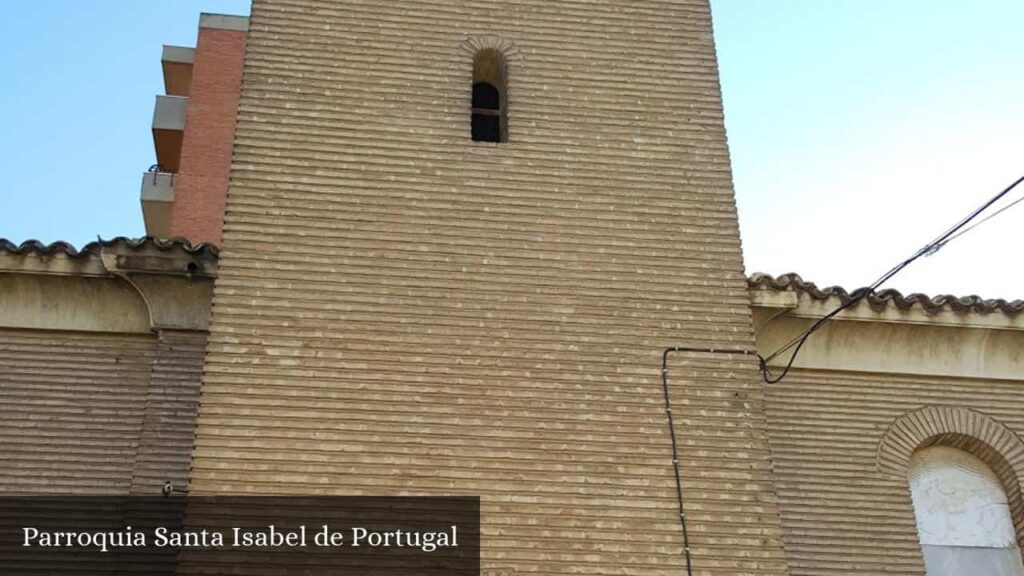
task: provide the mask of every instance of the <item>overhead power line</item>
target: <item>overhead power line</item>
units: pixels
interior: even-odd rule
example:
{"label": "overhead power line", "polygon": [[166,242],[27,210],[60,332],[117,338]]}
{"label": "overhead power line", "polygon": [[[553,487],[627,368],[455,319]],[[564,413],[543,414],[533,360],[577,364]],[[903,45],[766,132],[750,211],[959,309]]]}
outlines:
{"label": "overhead power line", "polygon": [[959,237],[976,228],[1023,201],[1024,201],[1024,196],[1022,196],[993,213],[970,226],[962,230],[949,238],[935,249],[938,249]]}
{"label": "overhead power line", "polygon": [[[868,286],[855,290],[845,302],[812,324],[807,330],[795,337],[766,357],[758,356],[761,371],[765,382],[771,384],[781,381],[788,373],[801,349],[809,337],[829,320],[844,310],[857,304],[920,257],[933,254],[955,239],[1020,202],[1024,197],[1011,203],[969,227],[966,226],[1024,181],[1023,175],[1006,188],[984,203],[946,231],[882,275]],[[768,363],[790,349],[793,350],[783,371],[777,376],[771,373]]]}

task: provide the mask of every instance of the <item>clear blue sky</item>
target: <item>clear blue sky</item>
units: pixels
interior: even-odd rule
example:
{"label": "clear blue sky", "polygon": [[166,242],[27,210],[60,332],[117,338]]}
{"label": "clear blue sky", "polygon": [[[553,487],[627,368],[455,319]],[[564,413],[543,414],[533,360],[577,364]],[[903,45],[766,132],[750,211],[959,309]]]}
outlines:
{"label": "clear blue sky", "polygon": [[[1017,0],[712,0],[728,132],[747,271],[796,272],[821,284],[839,284],[852,288],[869,283],[1024,173],[1024,32],[1024,2]],[[911,267],[889,285],[903,290],[1023,298],[1024,202]]]}
{"label": "clear blue sky", "polygon": [[[712,0],[730,143],[748,271],[797,271],[821,284],[864,285],[962,216],[1024,172],[1024,80],[1023,1],[1007,0]],[[247,0],[42,0],[0,4],[0,175],[0,238],[66,240],[80,246],[98,236],[143,235],[138,198],[140,175],[155,161],[149,128],[155,95],[161,92],[160,52],[162,44],[194,45],[199,12],[248,13]],[[905,290],[1024,297],[1022,245],[1024,202],[907,271],[891,285]]]}
{"label": "clear blue sky", "polygon": [[27,239],[66,240],[78,247],[99,237],[145,235],[138,195],[142,174],[156,161],[150,128],[156,95],[163,93],[161,54],[163,44],[195,46],[200,12],[249,14],[249,0],[0,0],[0,161],[0,236],[17,242]]}

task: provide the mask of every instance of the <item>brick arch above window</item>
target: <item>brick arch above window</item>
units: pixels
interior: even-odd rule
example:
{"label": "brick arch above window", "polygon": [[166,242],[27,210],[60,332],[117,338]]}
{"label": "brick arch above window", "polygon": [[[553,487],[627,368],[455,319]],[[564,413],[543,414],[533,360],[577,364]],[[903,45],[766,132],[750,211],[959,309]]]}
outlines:
{"label": "brick arch above window", "polygon": [[879,442],[876,463],[878,472],[906,482],[911,456],[918,450],[933,446],[947,446],[961,449],[981,459],[999,477],[1007,496],[1019,546],[1024,549],[1024,496],[1021,489],[1021,480],[1024,476],[1024,443],[1017,434],[990,416],[967,408],[927,406],[898,417],[892,422]]}
{"label": "brick arch above window", "polygon": [[519,51],[511,41],[495,35],[484,35],[468,38],[463,42],[462,49],[469,54],[466,60],[472,64],[470,88],[471,99],[470,108],[470,136],[474,142],[495,143],[506,143],[510,141],[510,88],[515,79],[510,81],[510,76],[515,67],[514,62],[519,56]]}
{"label": "brick arch above window", "polygon": [[1011,430],[988,415],[967,408],[927,406],[901,416],[892,422],[879,443],[877,454],[877,468],[882,473],[905,478],[911,455],[918,449],[935,445],[947,445],[963,449],[974,454],[990,465],[995,464],[994,459],[1003,460],[1020,477],[1024,477],[1024,442]]}
{"label": "brick arch above window", "polygon": [[471,55],[475,55],[482,50],[488,49],[492,49],[501,53],[507,63],[514,62],[520,58],[521,54],[519,48],[511,41],[500,36],[494,35],[480,35],[468,38],[461,44],[461,48]]}

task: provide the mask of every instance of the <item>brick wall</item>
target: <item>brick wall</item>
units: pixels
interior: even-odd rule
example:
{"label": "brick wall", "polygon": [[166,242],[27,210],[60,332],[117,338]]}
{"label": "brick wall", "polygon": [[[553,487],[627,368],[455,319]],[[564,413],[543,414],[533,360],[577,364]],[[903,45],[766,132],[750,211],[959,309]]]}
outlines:
{"label": "brick wall", "polygon": [[199,372],[203,355],[204,333],[186,333],[157,337],[144,334],[112,334],[42,330],[0,329],[0,494],[157,494],[165,479],[184,484],[188,471],[198,397]]}
{"label": "brick wall", "polygon": [[137,450],[137,441],[153,353],[153,339],[144,335],[103,335],[69,332],[4,329],[0,331],[0,442],[0,491],[11,493],[61,493],[128,494],[131,484],[131,471]]}
{"label": "brick wall", "polygon": [[[942,433],[949,437],[972,438],[990,443],[995,450],[975,450],[976,446],[962,446],[983,458],[999,474],[1001,467],[992,452],[1001,452],[1001,458],[1020,461],[1024,456],[1018,439],[1015,447],[1000,440],[997,431],[1003,427],[1018,436],[1024,432],[1024,388],[1021,381],[939,377],[797,369],[780,383],[768,386],[766,408],[787,555],[793,575],[925,574],[907,477],[893,462],[909,455],[921,442]],[[1007,486],[1018,534],[1023,534],[1018,479],[1024,468],[1018,464]],[[891,436],[899,454],[889,454],[883,439]],[[909,431],[904,439],[896,423],[905,416]],[[963,442],[941,442],[956,446]]]}
{"label": "brick wall", "polygon": [[[196,493],[478,494],[482,497],[485,573],[661,574],[682,571],[681,538],[660,379],[661,351],[669,345],[753,347],[708,8],[704,0],[660,2],[430,1],[396,3],[257,0],[253,6],[223,243],[191,481]],[[785,569],[767,455],[760,383],[753,363],[710,357],[672,359],[678,423],[696,574],[783,574]],[[473,46],[499,46],[509,60],[508,144],[484,144],[469,140]]]}
{"label": "brick wall", "polygon": [[136,456],[132,469],[132,494],[158,494],[166,481],[171,481],[176,487],[183,488],[187,485],[193,445],[203,358],[205,353],[206,333],[194,331],[163,330],[156,343],[155,356],[146,392],[143,417],[141,423]]}
{"label": "brick wall", "polygon": [[194,244],[206,242],[216,244],[220,242],[231,161],[236,109],[239,97],[245,46],[245,32],[205,27],[201,27],[198,34],[181,155],[180,171],[175,180],[175,199],[171,219],[171,236],[186,238]]}

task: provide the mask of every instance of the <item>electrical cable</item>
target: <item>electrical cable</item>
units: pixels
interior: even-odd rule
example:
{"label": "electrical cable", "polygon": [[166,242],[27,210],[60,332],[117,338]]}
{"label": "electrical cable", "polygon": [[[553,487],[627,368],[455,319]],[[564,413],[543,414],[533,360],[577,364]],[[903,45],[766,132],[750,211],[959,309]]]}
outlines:
{"label": "electrical cable", "polygon": [[[971,213],[906,259],[889,270],[868,286],[854,291],[844,303],[814,323],[801,334],[795,337],[767,357],[758,356],[763,379],[766,383],[773,384],[785,378],[804,344],[810,336],[829,320],[844,310],[853,306],[871,294],[879,287],[919,258],[923,256],[934,254],[951,241],[1021,201],[1019,199],[964,230],[964,227],[1024,181],[1024,176],[1022,176]],[[768,366],[769,362],[791,348],[794,349],[784,369],[778,376],[774,376]]]}
{"label": "electrical cable", "polygon": [[[817,321],[803,333],[795,337],[765,358],[749,350],[720,348],[675,347],[665,348],[662,357],[662,379],[665,409],[671,442],[672,458],[678,505],[678,511],[683,539],[683,551],[685,558],[687,576],[692,576],[692,559],[685,510],[685,503],[681,477],[679,450],[669,391],[668,358],[671,353],[684,352],[694,352],[716,354],[756,355],[765,383],[775,383],[781,381],[788,373],[806,340],[825,323],[844,310],[853,306],[871,294],[884,283],[922,256],[933,254],[953,240],[1019,203],[1024,199],[1018,199],[971,226],[964,229],[975,218],[1024,181],[1023,176],[931,242],[927,244],[908,258],[892,268],[870,285],[852,292],[844,303]],[[795,347],[781,375],[775,377],[767,366],[768,362]]]}
{"label": "electrical cable", "polygon": [[685,558],[687,576],[692,576],[692,570],[691,553],[684,506],[684,495],[682,486],[678,445],[671,405],[669,391],[668,368],[668,355],[674,352],[696,352],[716,354],[739,354],[750,355],[754,353],[749,350],[739,349],[716,348],[669,347],[663,351],[662,364],[662,379],[666,416],[671,440],[672,456],[678,504],[678,511],[683,539],[683,551]]}
{"label": "electrical cable", "polygon": [[937,247],[937,249],[967,233],[976,228],[1014,206],[1024,201],[1024,196],[1021,197],[998,210],[992,214],[986,217],[967,228],[962,230],[956,234],[947,239],[942,245]]}

